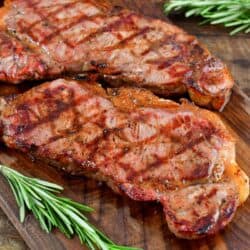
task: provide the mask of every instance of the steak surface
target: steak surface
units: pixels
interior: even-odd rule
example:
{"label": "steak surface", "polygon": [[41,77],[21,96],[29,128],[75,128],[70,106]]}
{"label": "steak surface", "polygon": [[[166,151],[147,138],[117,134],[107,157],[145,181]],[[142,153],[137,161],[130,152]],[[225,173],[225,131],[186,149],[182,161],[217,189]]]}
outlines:
{"label": "steak surface", "polygon": [[177,236],[190,239],[210,235],[225,227],[231,220],[237,208],[248,197],[248,179],[243,171],[237,165],[235,161],[235,142],[218,116],[208,111],[200,109],[184,100],[182,104],[158,98],[146,90],[129,87],[105,90],[95,83],[79,82],[71,80],[59,79],[33,88],[13,99],[1,99],[1,124],[2,138],[8,147],[17,149],[30,154],[37,158],[45,161],[71,174],[86,175],[104,181],[116,192],[127,195],[134,200],[143,201],[158,201],[163,205],[167,223],[169,227]]}
{"label": "steak surface", "polygon": [[130,85],[147,88],[158,94],[165,96],[181,95],[188,92],[191,100],[200,105],[222,110],[229,98],[233,84],[232,78],[226,66],[217,58],[211,55],[209,51],[192,36],[187,34],[181,29],[167,22],[142,16],[126,9],[110,5],[107,1],[87,0],[59,0],[55,1],[41,0],[14,0],[5,2],[5,6],[0,11],[1,16],[0,25],[0,81],[15,83],[27,80],[56,78],[61,75],[74,75],[88,73],[95,73],[110,84],[114,86],[123,85]]}

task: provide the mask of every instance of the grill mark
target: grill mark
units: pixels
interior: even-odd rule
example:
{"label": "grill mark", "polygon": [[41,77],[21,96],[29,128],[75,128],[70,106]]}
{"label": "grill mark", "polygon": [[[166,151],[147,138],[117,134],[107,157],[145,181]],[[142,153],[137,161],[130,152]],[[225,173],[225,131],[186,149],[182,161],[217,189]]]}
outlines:
{"label": "grill mark", "polygon": [[[57,31],[57,27],[55,27],[52,23],[47,20],[46,16],[45,16],[41,13],[37,11],[36,10],[32,5],[30,2],[30,0],[27,0],[27,2],[30,8],[33,9],[34,12],[41,18],[40,22],[45,22],[45,20],[47,24],[50,29],[55,32]],[[31,34],[31,29],[29,29],[31,28],[27,29],[26,33],[32,38],[32,40],[36,41],[36,40],[32,33]],[[59,34],[57,34],[58,36],[62,41],[64,43],[70,47],[70,43],[69,45],[66,40]]]}
{"label": "grill mark", "polygon": [[181,58],[179,57],[181,56],[177,56],[167,59],[166,60],[166,61],[160,63],[160,65],[158,67],[159,70],[162,70],[166,68],[170,67],[176,63],[178,60],[179,62]]}
{"label": "grill mark", "polygon": [[[200,234],[207,233],[209,228],[210,229],[211,229],[211,225],[214,225],[213,218],[213,217],[210,212],[208,215],[207,215],[198,219],[199,220],[192,222],[194,223],[190,225],[187,220],[183,219],[178,219],[177,214],[178,213],[174,213],[171,209],[165,208],[165,213],[167,217],[168,218],[174,223],[177,228],[180,226],[178,225],[185,225],[186,230],[184,231],[186,235],[191,234],[192,231],[199,235]],[[206,231],[206,232],[204,231],[205,229]]]}
{"label": "grill mark", "polygon": [[166,68],[168,68],[175,64],[175,63],[179,61],[180,62],[182,57],[179,55],[177,56],[176,56],[168,58],[164,58],[153,60],[148,60],[145,62],[150,64],[157,65],[158,65],[158,70],[162,70]]}
{"label": "grill mark", "polygon": [[[35,55],[34,55],[32,50],[25,45],[22,41],[18,39],[18,40],[14,37],[10,37],[10,35],[5,32],[3,34],[4,36],[3,41],[0,43],[5,45],[8,44],[7,49],[11,48],[12,49],[12,53],[11,53],[13,64],[10,70],[11,73],[7,74],[7,73],[2,71],[0,73],[4,74],[5,78],[12,78],[13,72],[17,75],[13,77],[14,81],[16,76],[17,81],[18,80],[23,79],[25,75],[26,76],[33,78],[37,78],[35,76],[36,72],[42,73],[42,74],[48,70],[48,65],[40,58],[41,54]],[[28,62],[27,65],[23,65],[19,64],[20,59],[21,60],[26,57]],[[35,63],[36,67],[35,72],[30,72],[30,71],[29,67],[33,68]]]}
{"label": "grill mark", "polygon": [[[56,4],[60,6],[61,5],[62,7],[50,13],[46,16],[45,17],[42,13],[38,12],[36,8],[35,7],[39,2],[39,1],[36,3],[32,3],[28,0],[25,1],[27,2],[29,7],[32,8],[35,13],[39,15],[42,19],[35,22],[30,25],[29,27],[21,28],[20,33],[28,32],[26,33],[30,34],[29,33],[34,26],[44,21],[48,22],[49,24],[48,19],[49,17],[57,13],[58,13],[66,8],[74,6],[77,2],[78,3],[82,1],[71,2],[66,4]],[[50,8],[54,6],[49,6]],[[49,7],[45,7],[43,8],[47,8]]]}
{"label": "grill mark", "polygon": [[[80,124],[78,117],[80,116],[80,114],[77,110],[75,105],[74,107],[72,107],[76,110],[72,112],[75,113],[75,118],[76,118],[74,122],[72,123],[74,124],[73,127],[63,131],[61,131],[61,135],[55,136],[57,137],[52,137],[49,141],[42,145],[41,146],[49,145],[51,143],[56,141],[57,140],[64,138],[64,137],[69,136],[73,134],[73,131],[76,131],[80,132],[84,126],[88,123],[92,123],[94,124],[93,122],[89,121],[88,122],[84,124]],[[103,115],[101,114],[97,114],[94,116],[90,118],[92,118],[96,119],[99,115]],[[95,125],[99,126],[96,123],[95,124]]]}
{"label": "grill mark", "polygon": [[[72,21],[71,23],[67,24],[61,28],[58,29],[53,33],[43,39],[40,43],[42,44],[46,44],[51,40],[58,35],[63,31],[65,31],[71,29],[73,26],[83,22],[84,21],[91,21],[95,19],[96,18],[100,17],[104,17],[104,15],[100,14],[99,14],[92,16],[88,16],[84,14],[83,14],[77,19]],[[76,46],[72,44],[70,43],[69,43],[67,38],[64,38],[64,42],[70,47],[73,48]],[[63,38],[63,35],[62,36]]]}
{"label": "grill mark", "polygon": [[[115,161],[118,162],[119,162],[119,166],[126,170],[128,169],[128,164],[123,164],[118,161],[128,152],[131,151],[135,148],[140,146],[144,144],[148,144],[154,140],[154,139],[158,137],[161,132],[160,128],[157,133],[155,135],[135,143],[130,143],[129,147],[129,151],[122,153],[121,153],[116,157],[115,155]],[[137,171],[135,171],[132,167],[130,170],[130,173],[127,178],[134,180],[133,179],[135,178],[131,178],[136,175],[137,175]],[[175,129],[183,124],[181,123],[177,124],[179,125],[176,124]],[[146,167],[145,171],[147,169]],[[153,164],[152,167],[153,169]]]}
{"label": "grill mark", "polygon": [[200,205],[202,202],[203,201],[206,199],[209,199],[217,193],[217,189],[215,188],[214,188],[207,194],[203,194],[203,193],[197,197],[197,203]]}
{"label": "grill mark", "polygon": [[[96,144],[96,146],[92,152],[92,156],[90,156],[90,159],[94,157],[98,149],[99,143],[104,137],[105,136],[102,136],[98,139],[99,140],[90,144]],[[44,94],[48,97],[53,97],[54,92],[52,91],[46,91],[47,89],[44,92]],[[125,151],[121,153],[118,153],[116,156],[115,154],[115,159],[120,159],[123,155],[127,153],[129,151]],[[200,141],[202,141],[206,139],[208,139],[204,137],[208,137],[207,135],[211,136],[212,132],[213,131],[207,130],[205,136],[198,139],[204,139]],[[115,128],[111,130],[107,131],[110,133],[112,130],[112,133],[114,133],[120,129],[122,128]],[[141,141],[136,144],[137,146],[143,143],[144,144],[145,144],[145,140]],[[120,167],[124,167],[127,171],[127,164],[126,166],[121,164],[119,164]],[[187,149],[178,150],[176,154],[178,154]],[[188,148],[194,146],[191,144],[187,144],[186,147]],[[151,165],[153,167],[157,166],[157,163],[155,163]],[[97,124],[102,124],[102,126],[104,122],[102,121]],[[60,85],[56,90],[57,90],[62,87]],[[149,141],[153,140],[153,137],[149,139]],[[149,171],[150,167],[145,170]],[[138,175],[137,171],[134,175]],[[182,122],[180,122],[179,125],[182,125]],[[132,143],[131,142],[130,147],[131,149],[131,147]],[[130,169],[133,171],[133,168]],[[105,133],[106,135],[107,137],[107,133]],[[73,90],[71,89],[70,89],[71,91]],[[162,161],[161,158],[160,161]],[[55,92],[55,89],[53,89],[54,90]],[[104,127],[103,125],[102,128]],[[175,155],[174,153],[173,155]],[[134,145],[135,147],[135,144]]]}
{"label": "grill mark", "polygon": [[[165,164],[163,163],[168,163],[168,161],[172,159],[176,156],[185,152],[187,149],[192,148],[197,145],[205,141],[205,140],[209,140],[214,132],[215,131],[211,130],[207,131],[206,132],[205,136],[203,136],[193,141],[187,143],[176,152],[174,152],[168,156],[164,158],[160,159],[160,158],[156,160],[155,164],[151,164],[151,166],[147,167],[146,168],[136,172],[134,176],[130,176],[130,180],[133,181],[150,171],[153,168],[157,167],[159,165],[156,163]],[[166,178],[159,178],[159,181],[162,181]]]}
{"label": "grill mark", "polygon": [[[56,110],[55,110],[47,116],[37,122],[28,124],[22,129],[22,133],[26,133],[32,130],[36,127],[42,124],[54,121],[56,119],[60,116],[60,114],[72,108],[73,106],[78,105],[84,101],[88,100],[91,97],[87,96],[82,96],[80,97],[74,101],[68,102],[70,103],[66,103],[56,100],[58,101],[57,106],[58,106]],[[17,131],[16,130],[15,136],[19,135],[21,133]]]}
{"label": "grill mark", "polygon": [[98,8],[100,8],[104,11],[107,11],[107,9],[111,9],[111,5],[106,1],[101,1],[89,0],[85,0],[85,2],[90,3],[94,6]]}
{"label": "grill mark", "polygon": [[[109,4],[105,1],[96,3],[98,2],[94,0],[84,0],[85,3],[90,3],[94,6],[103,9],[101,10],[106,10],[107,8],[111,8],[110,4]],[[67,3],[65,4],[59,3],[57,4],[41,7],[40,8],[40,9],[44,9],[49,7],[50,8],[57,7],[55,6],[67,5]],[[34,3],[34,7],[35,6],[39,3],[40,3],[40,1],[36,1],[38,2]],[[79,0],[72,3],[78,2],[82,2],[82,0]],[[70,4],[69,2],[68,4]]]}
{"label": "grill mark", "polygon": [[[160,60],[165,60],[165,62],[160,63],[158,59],[154,60],[148,60],[144,62],[146,63],[155,64],[159,64],[158,69],[158,70],[162,70],[173,65],[177,61],[181,62],[186,65],[185,66],[189,65],[190,67],[188,60],[190,60],[189,56],[191,55],[187,54],[187,49],[190,45],[190,41],[184,42],[176,42],[176,34],[171,34],[173,35],[167,35],[162,39],[160,39],[154,43],[148,49],[141,53],[141,56],[145,56],[147,54],[151,51],[152,51],[158,55]],[[178,51],[177,55],[169,58],[166,58],[157,50],[161,47],[165,45],[172,45],[174,49]],[[174,70],[173,73],[173,77],[177,77],[179,76]]]}
{"label": "grill mark", "polygon": [[[75,105],[73,106],[72,107],[72,111],[74,115],[73,126],[74,127],[79,126],[79,120],[80,114],[76,107],[76,105]],[[75,95],[74,91],[73,94],[74,96],[72,97],[74,100]]]}
{"label": "grill mark", "polygon": [[[99,147],[99,142],[106,136],[104,132],[102,135],[97,137],[90,141],[86,143],[83,143],[80,141],[77,142],[81,144],[85,147],[91,148],[92,149],[91,151],[84,161],[82,160],[79,161],[77,158],[73,158],[75,163],[80,164],[81,167],[89,169],[90,164],[92,161],[94,163],[94,167],[95,165],[95,163],[93,161],[93,157],[94,158],[97,151]],[[71,134],[66,134],[68,135],[60,135],[60,138],[53,137],[49,143],[49,144],[53,143],[62,138],[68,139],[70,135]],[[48,147],[44,150],[50,152],[50,148],[48,144],[46,143],[43,145],[48,145]],[[96,124],[99,128],[104,130],[103,127],[101,127]],[[93,165],[92,164],[91,167],[94,171],[95,167],[93,168]],[[39,148],[42,148],[42,146],[39,146]],[[116,130],[117,128],[113,129]]]}
{"label": "grill mark", "polygon": [[[99,137],[97,142],[90,145],[94,148],[93,149],[89,155],[88,158],[88,160],[93,161],[93,160],[95,157],[99,149],[99,146],[101,141],[105,136],[103,135]],[[99,153],[100,155],[100,152]]]}
{"label": "grill mark", "polygon": [[[116,131],[120,128],[117,128],[109,129],[107,134],[107,132],[105,132],[104,121],[100,122],[99,123],[99,124],[96,124],[99,128],[103,130],[103,131],[102,135],[96,138],[96,139],[89,143],[88,144],[87,146],[91,146],[89,147],[93,148],[89,155],[90,156],[88,156],[86,161],[90,161],[93,162],[93,158],[94,159],[99,148],[100,143],[102,139],[105,139],[108,135],[110,133],[114,131]],[[101,120],[104,120],[104,118],[103,116]],[[99,125],[100,123],[102,125]]]}
{"label": "grill mark", "polygon": [[[54,4],[47,6],[40,6],[39,9],[41,10],[49,8],[51,8],[55,7],[70,4],[68,3],[64,3],[66,4],[60,3],[55,4],[53,5]],[[40,2],[41,1],[37,1],[37,2],[33,4],[33,6],[37,6]],[[76,1],[74,2],[80,2],[80,0]],[[72,1],[71,3],[73,3]]]}
{"label": "grill mark", "polygon": [[[102,135],[95,138],[91,141],[86,143],[83,143],[80,141],[77,142],[80,143],[85,146],[88,146],[86,147],[93,145],[91,144],[96,145],[100,140],[100,139],[104,138],[105,135],[103,133]],[[55,142],[55,141],[65,137],[68,136],[70,136],[70,132],[66,133],[62,133],[64,134],[60,135],[60,138],[55,138],[55,140],[50,142],[50,143]],[[103,130],[105,129],[103,125],[101,128],[101,126],[95,123],[98,127],[99,128]],[[104,111],[102,114],[98,114],[94,117],[100,116],[98,115],[102,116],[103,116]],[[81,129],[87,124],[85,124],[81,126],[80,129]],[[93,124],[94,124],[93,122],[89,122]]]}
{"label": "grill mark", "polygon": [[[93,16],[89,18],[88,19],[86,15],[83,15],[78,19],[67,25],[66,25],[60,29],[56,29],[55,28],[52,24],[48,22],[49,26],[53,29],[55,29],[55,31],[50,35],[44,38],[41,42],[41,44],[45,44],[49,42],[52,38],[58,35],[61,37],[64,43],[71,48],[73,48],[86,40],[90,39],[95,36],[102,32],[108,31],[118,27],[123,23],[131,22],[131,18],[135,15],[134,13],[130,13],[130,14],[121,18],[113,23],[112,23],[105,27],[103,27],[94,32],[90,34],[86,37],[79,41],[76,45],[69,42],[67,38],[65,38],[61,35],[60,34],[60,32],[64,30],[69,29],[74,25],[84,20],[91,20],[97,17],[98,15]],[[146,27],[141,30],[119,42],[115,45],[104,49],[107,50],[111,50],[117,48],[118,48],[123,44],[128,42],[137,36],[144,34],[151,29],[148,27]],[[65,9],[65,5],[67,7],[73,6],[79,2],[80,1],[75,1],[77,2],[70,3],[62,6],[59,10],[59,11]],[[155,43],[151,46],[155,49],[161,45],[160,39],[159,41]],[[45,20],[53,14],[57,12],[58,12],[58,10],[51,13],[47,16],[43,16],[41,22]],[[162,65],[159,65],[159,69],[163,69],[169,65],[169,63],[162,63]],[[167,35],[163,40],[163,42],[170,39],[175,36],[171,36]],[[40,17],[43,13],[39,13]],[[141,54],[146,54],[146,51]],[[31,33],[30,36],[34,38]],[[118,33],[117,35],[117,36],[119,40]]]}
{"label": "grill mark", "polygon": [[160,39],[151,44],[151,46],[147,49],[141,53],[141,56],[145,56],[147,54],[151,51],[156,52],[158,52],[158,49],[164,45],[166,44],[166,42],[170,43],[171,41],[175,44],[177,42],[174,42],[176,35],[174,34],[170,35],[166,34],[163,38],[164,39]]}
{"label": "grill mark", "polygon": [[[21,132],[25,133],[26,131],[36,127],[43,123],[45,123],[49,121],[52,121],[58,117],[61,113],[67,110],[69,105],[71,109],[75,107],[75,103],[78,103],[80,99],[80,102],[87,100],[88,98],[78,98],[78,100],[74,101],[73,100],[73,96],[74,92],[72,90],[71,96],[71,100],[66,103],[63,103],[62,108],[63,109],[56,109],[53,113],[53,114],[46,117],[42,120],[36,123],[30,124],[32,125],[24,128],[23,127]],[[104,121],[99,121],[99,122],[95,124],[105,131],[106,136],[112,132],[121,139],[124,140],[124,138],[120,137],[118,133],[123,129],[128,127],[127,123],[120,127],[112,129],[105,129],[103,125]],[[135,147],[148,142],[152,141],[157,135],[145,139],[135,143],[130,143],[130,148]],[[53,91],[49,91],[49,89],[45,89],[44,94],[47,98],[51,98],[55,95],[55,91],[56,91],[60,90],[61,86],[57,87],[59,88],[53,89]],[[65,132],[63,131],[61,136],[57,136],[50,139],[50,143],[56,140],[58,140],[62,137],[65,136]],[[121,154],[116,156],[117,158],[118,159],[124,155],[125,154]],[[78,111],[77,114],[75,112],[75,117],[78,117]],[[21,106],[28,106],[28,104],[24,105]],[[79,124],[79,121],[77,121],[77,124]],[[22,108],[24,107],[20,107],[18,108]],[[54,134],[56,134],[55,131]],[[126,151],[123,152],[126,153]],[[15,133],[18,134],[20,133]]]}
{"label": "grill mark", "polygon": [[[96,147],[91,154],[92,155],[88,157],[88,160],[91,160],[95,155],[97,148],[98,150],[99,143],[103,138],[108,137],[106,136],[112,132],[113,132],[117,131],[121,129],[126,128],[126,123],[124,126],[116,128],[110,129],[106,129],[104,125],[104,118],[101,118],[102,121],[97,123],[92,123],[99,127],[99,128],[103,130],[103,134],[100,136],[87,143],[82,143],[82,145],[89,147],[97,146]],[[48,142],[38,147],[41,147],[52,143],[58,140],[67,136],[71,136],[69,135],[71,134],[63,131],[61,135],[57,137],[58,136],[50,138],[49,142]],[[104,116],[102,115],[106,112],[104,110],[103,113],[99,114],[98,114],[94,117],[100,116]],[[82,125],[81,128],[83,127]],[[78,114],[78,111],[77,112]],[[109,132],[106,132],[107,131]]]}
{"label": "grill mark", "polygon": [[106,51],[107,49],[107,51],[117,49],[124,45],[133,39],[139,36],[144,35],[146,34],[144,33],[146,33],[151,29],[148,27],[146,27],[142,29],[133,34],[126,38],[120,41],[116,44],[115,45],[104,48],[102,50]]}
{"label": "grill mark", "polygon": [[[131,173],[128,177],[129,180],[133,180],[135,178],[139,177],[140,174],[147,171],[148,169],[148,171],[156,166],[156,164],[152,163],[152,164],[139,172],[140,171],[135,171]],[[179,122],[172,126],[173,129],[175,129],[181,126],[182,124],[182,122]],[[161,158],[155,156],[157,159],[155,163],[158,162],[159,164],[161,160],[162,163],[162,159],[159,159]],[[162,130],[160,128],[159,131],[155,136],[156,137],[158,137],[161,132],[162,134]],[[146,142],[148,143],[151,141]],[[135,149],[135,146],[134,147]]]}
{"label": "grill mark", "polygon": [[[135,147],[139,147],[144,144],[149,143],[155,139],[158,135],[157,133],[156,135],[151,137],[144,140],[139,141],[135,143],[130,143],[128,147],[126,147],[120,152],[113,156],[114,161],[117,162],[118,162],[120,168],[125,169],[123,170],[129,171],[129,177],[131,174],[131,176],[135,174],[136,172],[132,167],[131,169],[130,164],[125,164],[120,162],[120,159],[129,152],[133,150]],[[117,136],[119,137],[120,136],[116,134],[116,136]]]}
{"label": "grill mark", "polygon": [[[69,89],[69,103],[73,103],[73,102],[75,95],[75,91],[74,93],[73,89]],[[52,133],[52,134],[56,134],[56,127],[54,123],[52,122],[51,121],[50,125]],[[60,113],[59,111],[58,114],[58,118],[60,114]],[[75,108],[75,105],[71,106],[74,108]],[[60,85],[58,89],[60,90]],[[63,112],[65,112],[64,110]],[[64,90],[64,87],[63,88]]]}
{"label": "grill mark", "polygon": [[[116,162],[119,162],[119,167],[124,168],[122,169],[128,170],[130,165],[128,164],[124,164],[118,161],[124,156],[124,155],[131,151],[131,149],[137,146],[139,146],[143,144],[148,143],[154,139],[155,139],[156,135],[154,136],[153,136],[144,140],[134,143],[130,143],[128,147],[124,147],[128,149],[124,149],[120,152],[119,152],[113,156],[113,160]],[[123,125],[123,126],[111,129],[107,129],[109,130],[105,133],[103,135],[100,139],[105,139],[105,137],[114,135],[120,138],[118,133],[124,129],[127,128],[127,123]],[[133,168],[130,168],[131,173],[132,172],[134,171]],[[96,153],[95,151],[93,154],[93,158]],[[100,149],[102,153],[103,148],[100,148]],[[122,137],[121,140],[122,138],[124,142],[124,140]],[[105,131],[105,128],[104,129]]]}
{"label": "grill mark", "polygon": [[81,162],[81,166],[84,168],[90,169],[89,168],[89,162],[93,162],[94,163],[95,168],[96,166],[96,165],[94,161],[93,161],[93,157],[94,158],[97,151],[99,147],[99,142],[103,139],[103,135],[101,136],[100,136],[91,141],[92,142],[87,143],[87,145],[86,146],[91,148],[92,149],[91,151],[84,162]]}
{"label": "grill mark", "polygon": [[134,25],[134,21],[131,19],[136,16],[135,13],[131,12],[133,13],[122,13],[118,20],[114,21],[116,22],[111,23],[105,27],[103,29],[104,32],[110,32],[118,28],[119,27],[121,26],[119,25],[125,24],[133,26]]}
{"label": "grill mark", "polygon": [[140,177],[140,175],[145,173],[156,167],[160,164],[162,164],[162,160],[158,157],[155,155],[153,156],[157,159],[155,161],[147,166],[146,167],[146,168],[139,171],[134,171],[127,176],[127,180],[129,181],[133,181],[136,178]]}
{"label": "grill mark", "polygon": [[[50,35],[47,37],[49,38],[45,37],[41,42],[41,44],[46,44],[54,37],[58,35],[67,46],[73,49],[74,48],[88,40],[103,32],[110,30],[110,31],[114,28],[115,28],[119,27],[122,23],[126,22],[130,22],[131,18],[135,15],[133,13],[128,14],[130,15],[125,16],[125,18],[121,18],[113,23],[109,24],[108,26],[104,27],[98,29],[79,41],[75,44],[70,43],[67,38],[65,38],[59,33],[63,31],[70,29],[72,26],[77,24],[84,20],[94,20],[92,19],[99,17],[97,16],[101,16],[105,17],[105,15],[97,15],[89,17],[87,16],[82,15],[79,19],[79,20],[74,21],[60,29],[57,29],[54,25],[49,22],[48,21],[48,25],[54,32]],[[26,32],[32,37],[34,41],[35,40],[33,36],[30,32]],[[47,21],[46,17],[43,17],[41,21],[41,22],[46,20]]]}
{"label": "grill mark", "polygon": [[[73,160],[78,164],[83,167],[85,167],[89,169],[88,166],[90,165],[89,163],[91,162],[94,155],[98,148],[99,142],[103,139],[103,135],[101,135],[86,143],[82,143],[81,141],[76,142],[81,144],[85,147],[92,148],[91,152],[89,154],[86,158],[85,160],[81,159],[80,160],[74,157]],[[42,145],[38,147],[40,148],[45,147],[45,151],[50,152],[50,144],[54,143],[59,140],[63,138],[71,140],[69,139],[72,139],[68,137],[70,137],[70,133],[62,135],[61,134],[59,138],[55,137],[51,138],[49,141],[49,143],[45,143]]]}
{"label": "grill mark", "polygon": [[[132,17],[136,14],[133,13],[130,13],[130,14],[123,16],[122,16],[117,20],[112,23],[111,23],[106,26],[102,27],[98,29],[94,32],[90,34],[76,43],[76,46],[85,42],[104,32],[110,32],[115,28],[119,27],[121,25],[126,22],[131,22]],[[134,25],[133,21],[132,24],[133,25]]]}
{"label": "grill mark", "polygon": [[[102,121],[97,123],[93,123],[99,127],[99,128],[103,130],[103,134],[100,136],[87,143],[82,143],[83,146],[93,148],[91,152],[85,161],[85,162],[89,161],[94,163],[93,158],[95,158],[98,149],[101,150],[97,153],[102,154],[103,147],[99,147],[101,141],[107,137],[108,136],[112,136],[112,134],[119,137],[119,132],[124,129],[127,128],[127,123],[119,127],[114,128],[110,129],[105,128],[104,123]],[[129,145],[129,149],[127,150],[122,150],[122,152],[119,152],[113,156],[113,159],[117,162],[126,154],[129,152],[132,147],[134,147],[139,146],[143,144],[148,143],[153,140],[154,140],[157,135],[151,137],[141,141],[134,143],[130,143]],[[119,167],[128,170],[128,169],[130,165],[129,164],[125,164],[119,163]],[[130,168],[131,175],[134,172],[133,168]],[[59,139],[60,138],[55,138],[55,141]],[[67,137],[64,135],[62,135],[62,137]]]}

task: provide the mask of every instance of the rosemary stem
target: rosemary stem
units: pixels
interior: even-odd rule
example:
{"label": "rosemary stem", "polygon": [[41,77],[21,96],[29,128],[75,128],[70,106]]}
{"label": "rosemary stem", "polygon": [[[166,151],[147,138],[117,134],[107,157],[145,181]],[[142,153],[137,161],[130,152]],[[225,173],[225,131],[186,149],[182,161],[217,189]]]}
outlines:
{"label": "rosemary stem", "polygon": [[209,22],[211,24],[222,24],[226,27],[234,27],[230,34],[233,35],[239,32],[250,33],[250,0],[169,0],[164,5],[164,10],[166,14],[167,14],[173,11],[180,11],[185,12],[185,17],[195,16],[199,16],[203,17],[205,21],[201,23]]}
{"label": "rosemary stem", "polygon": [[82,212],[91,212],[93,209],[85,205],[73,201],[67,198],[59,197],[55,194],[63,190],[63,187],[56,184],[38,179],[25,176],[16,171],[4,165],[0,164],[0,171],[9,183],[19,207],[20,221],[23,222],[25,218],[25,211],[27,210],[31,211],[39,222],[41,226],[47,233],[51,232],[52,228],[56,227],[69,238],[76,234],[79,238],[81,243],[84,243],[92,250],[100,249],[105,250],[136,250],[136,248],[116,245],[111,240],[92,225]]}

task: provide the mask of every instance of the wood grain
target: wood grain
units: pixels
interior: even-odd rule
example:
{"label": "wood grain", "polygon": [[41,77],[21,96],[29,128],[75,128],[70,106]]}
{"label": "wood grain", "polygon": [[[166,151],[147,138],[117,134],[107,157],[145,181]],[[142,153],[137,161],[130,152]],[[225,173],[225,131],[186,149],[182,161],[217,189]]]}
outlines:
{"label": "wood grain", "polygon": [[9,220],[2,210],[0,208],[0,250],[24,250],[28,249],[27,245],[25,243],[18,233],[14,226],[13,225]]}
{"label": "wood grain", "polygon": [[[250,249],[250,199],[245,203],[238,211],[232,223],[221,233],[213,237],[201,240],[191,241],[179,240],[170,233],[164,220],[161,206],[155,203],[149,204],[132,201],[125,197],[118,196],[103,184],[84,178],[69,177],[46,165],[18,152],[6,148],[2,145],[0,149],[0,162],[9,165],[27,175],[34,176],[58,183],[65,187],[63,194],[76,200],[92,206],[95,210],[89,217],[92,222],[118,243],[140,247],[150,250],[175,249],[185,249],[246,250]],[[209,48],[215,54],[222,58],[230,67],[237,83],[234,89],[231,101],[220,115],[237,139],[237,160],[239,164],[250,177],[250,98],[250,75],[249,71],[250,41],[250,36],[241,34],[234,37],[229,36],[224,28],[213,26],[197,26],[194,19],[184,19],[179,16],[172,16],[171,20],[191,33],[198,36]],[[69,240],[57,231],[53,234],[45,234],[39,227],[33,216],[29,215],[23,225],[19,223],[17,207],[6,181],[0,177],[0,205],[31,249],[50,250],[73,249],[71,250],[84,249],[76,238]],[[115,4],[120,4],[150,16],[164,18],[161,8],[163,1],[159,0],[150,0],[146,1],[138,0],[111,0]],[[21,91],[23,87],[12,87],[2,85],[0,89],[0,95]]]}

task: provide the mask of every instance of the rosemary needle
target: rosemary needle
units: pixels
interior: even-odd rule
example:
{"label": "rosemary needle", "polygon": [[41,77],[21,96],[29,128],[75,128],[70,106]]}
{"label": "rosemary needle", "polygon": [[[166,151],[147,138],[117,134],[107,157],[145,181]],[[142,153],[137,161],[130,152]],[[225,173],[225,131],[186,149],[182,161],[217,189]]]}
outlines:
{"label": "rosemary needle", "polygon": [[7,180],[13,192],[19,208],[21,222],[25,221],[25,216],[26,210],[30,210],[39,222],[42,229],[49,233],[55,227],[57,228],[69,238],[76,234],[79,238],[81,243],[85,243],[88,248],[93,250],[97,249],[108,250],[136,250],[137,248],[122,246],[117,245],[90,223],[83,213],[84,212],[91,212],[93,209],[85,205],[79,203],[67,198],[57,196],[56,194],[62,191],[63,187],[53,183],[34,178],[27,177],[8,167],[0,164],[0,171]]}
{"label": "rosemary needle", "polygon": [[167,14],[173,11],[181,11],[185,12],[185,17],[196,16],[200,16],[204,18],[204,23],[217,24],[222,24],[226,27],[230,27],[234,28],[230,34],[233,35],[239,32],[250,33],[250,0],[170,0],[164,4],[164,10]]}

